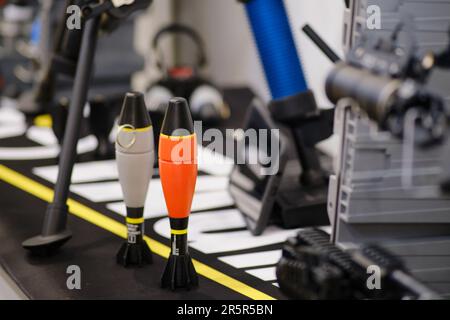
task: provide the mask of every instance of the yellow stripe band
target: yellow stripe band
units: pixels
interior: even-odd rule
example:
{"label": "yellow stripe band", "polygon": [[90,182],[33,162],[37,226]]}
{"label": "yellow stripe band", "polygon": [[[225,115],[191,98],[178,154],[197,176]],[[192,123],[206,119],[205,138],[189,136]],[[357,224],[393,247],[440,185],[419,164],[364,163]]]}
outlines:
{"label": "yellow stripe band", "polygon": [[33,121],[35,126],[40,127],[44,127],[51,128],[52,126],[52,118],[50,114],[41,114],[43,115],[36,116]]}
{"label": "yellow stripe band", "polygon": [[[274,298],[248,285],[225,274],[199,261],[193,259],[193,263],[198,274],[203,276],[249,298],[256,300],[275,300]],[[127,230],[125,226],[117,221],[104,215],[97,211],[86,206],[79,202],[72,199],[68,199],[67,204],[68,204],[70,213],[82,219],[125,239],[127,238]],[[11,185],[47,202],[53,201],[53,190],[3,165],[0,165],[0,179]],[[167,259],[170,254],[170,248],[162,243],[145,236],[143,237],[153,252]]]}
{"label": "yellow stripe band", "polygon": [[188,229],[180,230],[171,229],[171,234],[176,235],[183,235],[188,233]]}
{"label": "yellow stripe band", "polygon": [[152,127],[153,126],[147,126],[149,127],[139,128],[134,128],[134,129],[127,127],[122,127],[121,131],[126,132],[145,132],[149,131]]}
{"label": "yellow stripe band", "polygon": [[195,133],[190,135],[182,136],[172,136],[166,135],[162,133],[160,133],[160,136],[168,139],[177,140],[187,139],[195,137],[196,135]]}
{"label": "yellow stripe band", "polygon": [[127,223],[132,224],[139,224],[144,223],[144,218],[131,218],[127,217],[126,220]]}

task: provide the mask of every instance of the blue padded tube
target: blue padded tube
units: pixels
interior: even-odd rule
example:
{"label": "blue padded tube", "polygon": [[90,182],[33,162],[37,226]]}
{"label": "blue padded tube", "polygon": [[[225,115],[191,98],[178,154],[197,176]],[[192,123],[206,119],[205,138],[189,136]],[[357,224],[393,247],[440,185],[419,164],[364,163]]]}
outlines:
{"label": "blue padded tube", "polygon": [[273,99],[280,99],[300,93],[307,90],[307,85],[291,31],[283,0],[249,0],[246,5],[246,11],[253,33],[265,74],[271,93]]}

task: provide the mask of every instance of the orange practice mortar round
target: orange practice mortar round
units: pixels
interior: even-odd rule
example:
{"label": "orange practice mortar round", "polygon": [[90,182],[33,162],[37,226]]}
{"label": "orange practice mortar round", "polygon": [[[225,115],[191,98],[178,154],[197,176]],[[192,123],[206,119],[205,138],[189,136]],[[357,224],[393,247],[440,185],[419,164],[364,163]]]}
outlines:
{"label": "orange practice mortar round", "polygon": [[197,178],[197,143],[195,134],[188,136],[179,137],[175,136],[166,136],[161,133],[159,143],[159,166],[160,176],[169,216],[171,218],[186,218],[189,216]]}

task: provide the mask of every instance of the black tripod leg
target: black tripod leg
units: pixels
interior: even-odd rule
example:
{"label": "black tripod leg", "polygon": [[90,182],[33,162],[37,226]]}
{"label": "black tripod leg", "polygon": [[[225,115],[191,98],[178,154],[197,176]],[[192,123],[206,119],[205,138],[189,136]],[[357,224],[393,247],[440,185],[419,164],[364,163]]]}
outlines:
{"label": "black tripod leg", "polygon": [[68,212],[67,200],[71,181],[72,170],[75,162],[77,144],[79,139],[83,110],[86,102],[90,78],[95,54],[99,23],[98,17],[86,21],[84,29],[80,53],[78,62],[73,90],[60,158],[58,175],[54,194],[53,203],[49,204],[46,212],[41,235],[29,239],[23,242],[23,247],[29,250],[34,254],[43,255],[47,255],[52,253],[71,238],[71,232],[66,228],[66,224]]}

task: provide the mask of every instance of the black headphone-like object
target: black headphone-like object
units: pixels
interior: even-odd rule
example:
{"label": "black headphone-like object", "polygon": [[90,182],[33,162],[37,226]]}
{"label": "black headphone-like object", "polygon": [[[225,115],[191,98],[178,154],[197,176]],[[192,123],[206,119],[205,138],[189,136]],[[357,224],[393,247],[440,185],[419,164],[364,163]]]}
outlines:
{"label": "black headphone-like object", "polygon": [[[177,23],[172,23],[160,29],[154,36],[152,42],[152,48],[154,52],[158,53],[158,47],[159,43],[164,36],[170,34],[182,34],[187,36],[193,41],[197,48],[196,68],[201,68],[207,65],[207,59],[206,55],[205,48],[203,41],[199,34],[193,29],[185,25]],[[156,64],[160,70],[164,70],[164,65],[160,56],[156,53]]]}
{"label": "black headphone-like object", "polygon": [[[228,105],[225,102],[221,90],[209,81],[198,74],[198,70],[207,65],[207,59],[205,47],[202,39],[198,33],[193,29],[187,26],[177,23],[173,23],[161,28],[152,39],[151,46],[155,56],[155,62],[158,69],[163,73],[163,77],[157,82],[152,84],[148,90],[146,95],[148,110],[163,110],[165,104],[171,96],[180,96],[189,100],[192,114],[195,118],[210,121],[217,121],[229,118],[230,112]],[[197,56],[193,66],[178,66],[170,67],[164,64],[162,53],[158,50],[161,39],[167,34],[182,34],[190,38],[197,47]]]}

